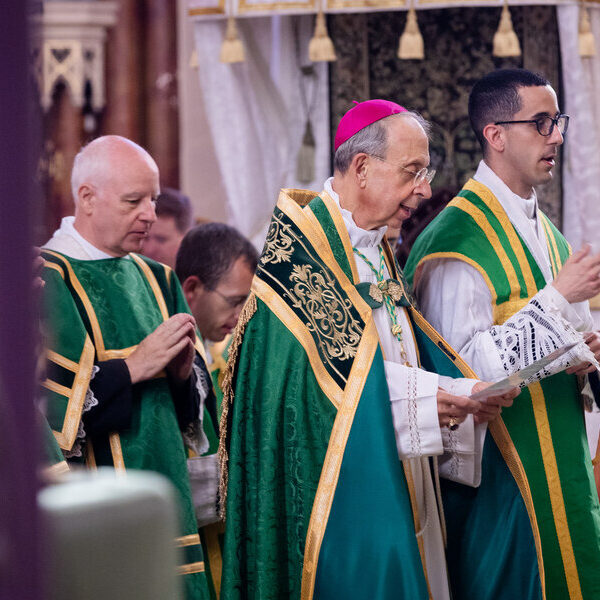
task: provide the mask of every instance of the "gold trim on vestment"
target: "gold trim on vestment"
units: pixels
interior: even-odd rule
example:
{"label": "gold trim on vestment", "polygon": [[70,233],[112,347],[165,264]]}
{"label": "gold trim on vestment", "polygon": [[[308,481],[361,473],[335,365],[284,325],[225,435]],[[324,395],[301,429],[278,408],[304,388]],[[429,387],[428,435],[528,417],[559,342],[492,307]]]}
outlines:
{"label": "gold trim on vestment", "polygon": [[360,282],[355,257],[345,223],[344,223],[342,215],[335,202],[325,190],[320,195],[333,221],[342,242],[351,270],[354,284],[356,284]]}
{"label": "gold trim on vestment", "polygon": [[409,460],[403,460],[401,461],[405,476],[409,493],[409,497],[413,515],[413,520],[417,544],[426,582],[429,600],[432,600],[431,590],[428,576],[425,552],[423,536],[421,535],[417,535],[421,530],[420,518],[416,496],[414,480],[412,473],[411,465]]}
{"label": "gold trim on vestment", "polygon": [[134,253],[130,253],[131,257],[143,272],[153,292],[164,322],[169,319],[169,315],[162,291],[153,272],[149,266],[141,257]]}
{"label": "gold trim on vestment", "polygon": [[189,546],[198,545],[201,543],[199,534],[191,534],[186,536],[176,537],[176,543],[177,547],[185,547]]}
{"label": "gold trim on vestment", "polygon": [[[266,282],[256,277],[252,284],[252,290],[259,299],[263,301],[302,346],[305,351],[318,383],[323,392],[336,408],[340,406],[344,392],[326,369],[315,342],[313,335],[307,328],[305,323],[301,320],[290,306]],[[360,351],[362,341],[357,350],[357,356]]]}
{"label": "gold trim on vestment", "polygon": [[57,477],[70,471],[68,463],[64,460],[49,466],[44,467],[42,472],[44,476],[51,478]]}
{"label": "gold trim on vestment", "polygon": [[515,268],[508,256],[499,238],[498,234],[488,220],[484,212],[467,199],[460,197],[456,197],[448,205],[464,212],[470,216],[481,229],[492,246],[505,271],[510,287],[510,298],[521,289],[520,288]]}
{"label": "gold trim on vestment", "polygon": [[97,470],[97,466],[92,441],[88,438],[86,445],[86,467],[93,471]]}
{"label": "gold trim on vestment", "polygon": [[341,395],[339,406],[332,429],[312,509],[306,538],[301,589],[301,600],[312,600],[319,555],[336,489],[343,457],[355,414],[379,342],[374,320],[370,317],[366,323],[362,338],[344,391]]}
{"label": "gold trim on vestment", "polygon": [[185,575],[199,573],[205,571],[205,566],[203,561],[191,563],[185,565],[177,566],[177,573],[180,575]]}
{"label": "gold trim on vestment", "polygon": [[71,389],[67,387],[57,383],[50,379],[46,379],[42,384],[45,388],[58,394],[65,397],[70,398],[71,393]]}
{"label": "gold trim on vestment", "polygon": [[[529,517],[536,550],[543,600],[546,598],[545,587],[545,575],[540,535],[530,487],[524,467],[513,442],[501,416],[488,423],[488,428],[517,484],[524,502]],[[455,354],[454,364],[460,371],[464,377],[480,379],[464,360],[424,318],[416,309],[411,309],[411,313],[418,325],[433,341],[440,342]]]}
{"label": "gold trim on vestment", "polygon": [[542,600],[546,600],[545,579],[545,570],[542,551],[541,538],[531,491],[526,473],[519,455],[503,420],[501,416],[488,423],[488,428],[521,493],[529,518],[535,543],[542,595]]}
{"label": "gold trim on vestment", "polygon": [[220,595],[222,576],[222,554],[218,536],[224,532],[225,525],[222,521],[205,526],[203,529],[206,545],[207,556],[209,563],[211,577],[215,591],[216,597],[219,599]]}
{"label": "gold trim on vestment", "polygon": [[471,178],[465,185],[463,189],[471,191],[477,195],[491,211],[498,220],[508,239],[509,243],[515,254],[526,286],[526,292],[528,297],[532,297],[537,291],[537,286],[523,247],[515,228],[512,224],[505,210],[488,187]]}
{"label": "gold trim on vestment", "polygon": [[[237,363],[238,355],[244,332],[248,323],[257,310],[257,302],[255,294],[251,293],[245,303],[239,316],[237,324],[232,334],[231,344],[229,348],[228,358],[222,382],[222,389],[223,397],[221,405],[221,417],[219,423],[219,442],[217,451],[220,471],[219,490],[219,516],[223,521],[226,516],[226,506],[228,482],[228,461],[227,440],[228,436],[229,412],[234,397],[233,384],[234,370]],[[253,282],[258,279],[254,275]]]}
{"label": "gold trim on vestment", "polygon": [[543,391],[538,381],[528,386],[531,395],[534,415],[541,449],[541,453],[548,485],[551,506],[567,583],[570,600],[579,600],[583,598],[571,538],[566,512],[559,473]]}
{"label": "gold trim on vestment", "polygon": [[205,363],[205,365],[208,365],[206,351],[205,347],[202,341],[197,334],[195,337],[194,346],[199,355],[201,356]]}
{"label": "gold trim on vestment", "polygon": [[70,451],[76,439],[86,394],[88,389],[94,363],[94,347],[87,333],[85,340],[78,367],[73,384],[70,389],[48,380],[43,383],[45,387],[67,398],[67,405],[61,431],[52,430],[60,448]]}
{"label": "gold trim on vestment", "polygon": [[555,236],[550,226],[549,220],[545,215],[541,214],[541,222],[542,222],[547,243],[549,256],[550,256],[554,279],[557,276],[559,271],[562,267],[562,260],[558,248]]}
{"label": "gold trim on vestment", "polygon": [[123,454],[120,437],[119,433],[110,433],[109,436],[109,441],[113,463],[114,468],[117,473],[124,473],[126,469],[125,466]]}
{"label": "gold trim on vestment", "polygon": [[[58,265],[57,264],[50,261],[44,260],[44,267],[53,269],[57,271],[58,271],[64,281],[65,277],[64,270]],[[44,251],[48,251],[45,248]]]}
{"label": "gold trim on vestment", "polygon": [[102,335],[99,323],[92,304],[87,294],[76,275],[70,263],[66,257],[60,254],[50,250],[44,249],[44,251],[60,259],[66,267],[68,272],[70,281],[73,288],[78,295],[83,305],[91,325],[94,344],[99,360],[102,360],[101,355],[105,349]]}
{"label": "gold trim on vestment", "polygon": [[[277,206],[287,215],[302,232],[314,248],[316,252],[334,276],[364,321],[371,318],[371,309],[361,297],[353,283],[348,278],[339,265],[333,254],[327,238],[320,224],[309,206],[302,210],[293,199],[286,194],[287,190],[281,190]],[[346,228],[337,232],[344,244],[344,238],[349,238]],[[351,258],[350,265],[354,261],[354,257]]]}
{"label": "gold trim on vestment", "polygon": [[46,351],[46,355],[48,359],[62,367],[75,373],[77,373],[79,369],[79,364],[61,355],[54,351],[47,349]]}
{"label": "gold trim on vestment", "polygon": [[497,296],[496,291],[486,271],[477,263],[469,257],[457,252],[436,252],[423,257],[419,262],[415,270],[414,283],[416,289],[422,265],[427,261],[438,258],[454,258],[465,262],[477,270],[482,276],[490,292],[492,301],[493,319],[495,325],[503,324],[508,318],[527,304],[529,300],[526,298],[518,298],[513,300],[509,300],[501,304],[497,304]]}

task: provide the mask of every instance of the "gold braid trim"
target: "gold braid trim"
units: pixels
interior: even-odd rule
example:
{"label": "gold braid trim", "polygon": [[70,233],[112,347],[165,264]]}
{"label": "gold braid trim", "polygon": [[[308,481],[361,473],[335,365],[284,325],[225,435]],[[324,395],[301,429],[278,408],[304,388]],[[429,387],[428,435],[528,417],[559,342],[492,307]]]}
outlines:
{"label": "gold braid trim", "polygon": [[218,456],[220,471],[219,496],[219,517],[225,521],[228,478],[228,468],[227,435],[229,410],[233,402],[234,391],[232,385],[233,377],[245,328],[257,309],[257,303],[256,296],[252,293],[244,305],[232,337],[232,341],[229,348],[228,358],[223,377],[221,388],[223,393],[222,410],[219,426],[219,439]]}

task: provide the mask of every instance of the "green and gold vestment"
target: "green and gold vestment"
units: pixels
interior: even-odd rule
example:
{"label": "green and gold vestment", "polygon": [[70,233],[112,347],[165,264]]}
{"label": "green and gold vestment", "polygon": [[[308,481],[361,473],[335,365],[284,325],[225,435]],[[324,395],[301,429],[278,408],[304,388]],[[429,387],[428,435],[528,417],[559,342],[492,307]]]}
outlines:
{"label": "green and gold vestment", "polygon": [[[448,524],[449,570],[456,600],[542,599],[553,600],[600,599],[600,508],[594,484],[583,413],[576,377],[563,372],[524,388],[511,407],[490,424],[484,449],[481,486],[476,490],[446,482],[444,500]],[[527,304],[532,297],[547,284],[542,271],[501,205],[488,188],[471,179],[460,193],[424,231],[414,245],[405,270],[408,279],[418,281],[421,266],[428,260],[446,258],[462,260],[477,269],[484,279],[491,293],[494,324],[501,324]],[[570,253],[568,243],[545,215],[541,215],[554,277]]]}
{"label": "green and gold vestment", "polygon": [[[283,190],[274,214],[252,288],[229,352],[221,426],[221,454],[225,465],[222,497],[226,496],[226,523],[222,591],[223,599],[322,599],[343,598],[378,600],[430,598],[420,545],[414,532],[420,529],[410,471],[398,458],[383,358],[372,312],[355,287],[359,281],[349,237],[337,205],[327,196],[299,190]],[[469,369],[412,306],[408,311],[423,368],[451,376],[470,375]],[[388,251],[388,268],[396,279],[399,275]]]}
{"label": "green and gold vestment", "polygon": [[[49,312],[46,327],[48,341],[48,378],[44,383],[47,393],[47,419],[62,450],[70,451],[76,441],[82,417],[83,406],[95,363],[129,356],[141,341],[171,316],[180,312],[189,312],[178,281],[170,268],[135,254],[123,258],[84,260],[70,258],[58,252],[43,250],[45,287],[44,292]],[[179,497],[181,530],[177,543],[182,549],[180,572],[184,577],[188,600],[208,598],[203,558],[190,491],[186,460],[187,456],[166,374],[162,371],[154,379],[133,385],[133,414],[130,428],[86,441],[82,458],[90,469],[102,465],[113,466],[116,470],[139,469],[156,471],[164,475],[174,484]],[[196,348],[203,353],[202,345],[199,341]]]}

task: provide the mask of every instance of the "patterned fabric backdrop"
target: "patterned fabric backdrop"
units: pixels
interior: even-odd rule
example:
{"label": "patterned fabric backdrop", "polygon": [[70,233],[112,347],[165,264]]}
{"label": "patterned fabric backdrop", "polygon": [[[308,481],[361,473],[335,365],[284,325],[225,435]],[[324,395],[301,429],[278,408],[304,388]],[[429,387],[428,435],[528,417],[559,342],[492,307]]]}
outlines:
{"label": "patterned fabric backdrop", "polygon": [[[520,40],[523,53],[521,57],[502,59],[492,57],[492,40],[500,18],[500,8],[464,8],[418,11],[418,22],[425,44],[425,60],[399,60],[396,55],[399,41],[406,19],[406,12],[329,15],[329,31],[337,50],[338,62],[331,63],[330,81],[332,140],[339,119],[352,105],[352,101],[378,97],[390,99],[419,112],[433,123],[432,162],[438,170],[434,184],[434,191],[444,188],[457,192],[468,177],[473,174],[481,157],[480,150],[468,121],[467,104],[469,91],[476,80],[494,68],[511,67],[524,67],[541,73],[547,77],[560,95],[560,61],[556,9],[552,6],[533,6],[529,7],[511,7],[514,28]],[[538,190],[541,207],[560,228],[562,196],[560,173],[558,169],[552,183]]]}

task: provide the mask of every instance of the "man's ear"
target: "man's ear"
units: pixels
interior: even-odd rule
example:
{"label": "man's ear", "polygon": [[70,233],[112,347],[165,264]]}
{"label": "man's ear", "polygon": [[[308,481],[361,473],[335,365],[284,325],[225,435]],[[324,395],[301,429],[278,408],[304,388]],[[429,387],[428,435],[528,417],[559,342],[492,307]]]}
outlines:
{"label": "man's ear", "polygon": [[497,152],[503,152],[505,147],[505,130],[502,126],[491,123],[485,126],[482,133],[485,138],[489,148]]}
{"label": "man's ear", "polygon": [[89,216],[93,212],[93,208],[95,197],[95,189],[91,184],[83,183],[79,188],[77,194],[78,206],[83,213]]}
{"label": "man's ear", "polygon": [[193,297],[204,290],[204,286],[200,280],[197,276],[192,275],[187,277],[182,284],[182,288],[186,299]]}
{"label": "man's ear", "polygon": [[360,188],[364,189],[366,185],[369,163],[369,156],[364,153],[357,153],[353,158],[350,167]]}

